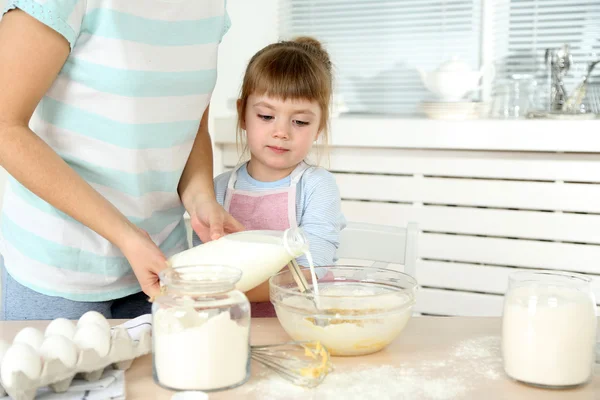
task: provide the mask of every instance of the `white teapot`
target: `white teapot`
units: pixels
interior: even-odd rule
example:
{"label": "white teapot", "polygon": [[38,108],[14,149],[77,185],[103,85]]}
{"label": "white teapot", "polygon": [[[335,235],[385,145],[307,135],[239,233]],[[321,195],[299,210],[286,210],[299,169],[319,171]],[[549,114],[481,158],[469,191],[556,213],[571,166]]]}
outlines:
{"label": "white teapot", "polygon": [[442,64],[434,71],[430,72],[426,72],[421,69],[417,69],[421,76],[422,81],[426,88],[444,101],[457,101],[462,99],[467,93],[479,88],[480,86],[479,82],[487,67],[483,67],[478,71],[472,70],[467,63],[454,58]]}

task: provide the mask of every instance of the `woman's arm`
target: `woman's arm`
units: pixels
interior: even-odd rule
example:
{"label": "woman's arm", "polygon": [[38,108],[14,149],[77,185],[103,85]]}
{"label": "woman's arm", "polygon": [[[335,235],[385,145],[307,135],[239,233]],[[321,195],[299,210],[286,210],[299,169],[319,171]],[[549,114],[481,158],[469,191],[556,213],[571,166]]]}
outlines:
{"label": "woman's arm", "polygon": [[164,256],[145,233],[140,230],[83,179],[50,147],[28,128],[29,121],[36,107],[57,76],[69,54],[69,44],[63,36],[25,13],[17,9],[6,14],[0,24],[0,164],[18,181],[42,199],[90,228],[120,248],[130,262],[143,289],[152,292],[158,287],[155,273],[166,266]]}
{"label": "woman's arm", "polygon": [[204,113],[191,151],[178,186],[179,195],[185,208],[190,215],[192,227],[203,243],[217,239],[227,233],[231,233],[243,230],[243,226],[226,212],[216,200],[213,182],[213,158],[211,138],[208,129],[209,106]]}
{"label": "woman's arm", "polygon": [[196,137],[190,154],[179,182],[178,189],[180,197],[186,209],[192,208],[194,199],[204,198],[209,199],[215,199],[215,195],[213,181],[213,156],[211,138],[208,129],[209,107],[208,105],[202,117]]}

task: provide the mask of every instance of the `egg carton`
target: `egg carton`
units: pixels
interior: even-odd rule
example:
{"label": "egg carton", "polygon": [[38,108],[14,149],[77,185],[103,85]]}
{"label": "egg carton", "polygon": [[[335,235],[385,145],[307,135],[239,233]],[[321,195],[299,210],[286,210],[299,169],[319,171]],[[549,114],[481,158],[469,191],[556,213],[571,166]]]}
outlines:
{"label": "egg carton", "polygon": [[151,331],[146,331],[142,333],[138,340],[132,339],[124,326],[118,326],[111,329],[110,349],[107,355],[102,358],[95,349],[79,349],[77,361],[74,367],[69,368],[58,359],[44,359],[41,374],[38,379],[33,380],[21,371],[13,372],[11,385],[6,385],[1,381],[0,396],[8,395],[15,400],[31,400],[35,398],[38,389],[47,386],[56,393],[62,393],[67,391],[75,377],[80,376],[84,379],[91,382],[96,381],[101,377],[105,369],[110,366],[120,370],[127,370],[131,365],[134,359],[150,353],[152,349]]}

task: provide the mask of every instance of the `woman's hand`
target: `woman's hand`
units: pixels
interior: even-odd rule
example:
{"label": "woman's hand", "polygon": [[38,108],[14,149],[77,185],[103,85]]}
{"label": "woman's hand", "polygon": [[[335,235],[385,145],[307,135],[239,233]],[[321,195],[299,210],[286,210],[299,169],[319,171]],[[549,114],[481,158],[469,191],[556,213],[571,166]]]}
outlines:
{"label": "woman's hand", "polygon": [[243,225],[233,218],[214,198],[203,197],[193,200],[187,210],[191,218],[191,225],[203,243],[218,239],[226,234],[244,230]]}
{"label": "woman's hand", "polygon": [[121,250],[129,262],[137,279],[140,284],[142,289],[148,296],[152,298],[158,294],[160,290],[159,277],[159,272],[168,267],[166,258],[157,245],[153,242],[148,233],[134,226],[134,230],[129,235],[122,246]]}

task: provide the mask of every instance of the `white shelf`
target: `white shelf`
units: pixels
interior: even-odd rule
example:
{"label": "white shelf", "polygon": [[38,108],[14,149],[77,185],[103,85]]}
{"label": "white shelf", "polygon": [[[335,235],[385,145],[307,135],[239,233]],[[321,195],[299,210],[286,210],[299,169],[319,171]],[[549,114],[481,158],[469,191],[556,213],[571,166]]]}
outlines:
{"label": "white shelf", "polygon": [[[600,119],[590,120],[491,120],[446,121],[440,120],[391,118],[387,117],[342,117],[331,120],[331,146],[336,147],[402,148],[411,149],[447,149],[468,150],[569,152],[600,153]],[[236,119],[232,117],[215,118],[215,129],[214,136],[216,144],[235,144]]]}

